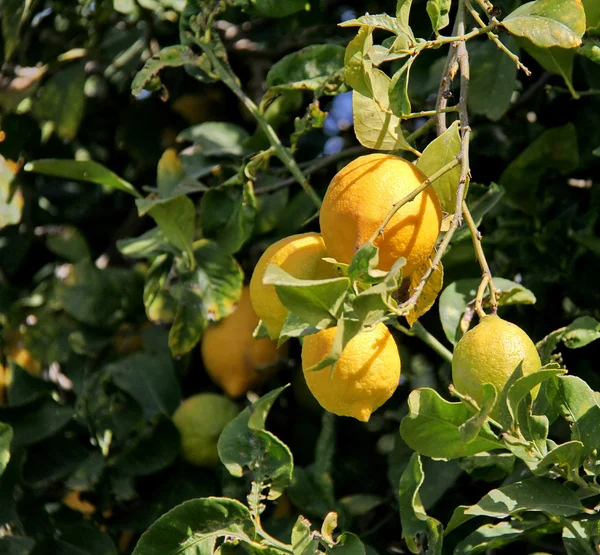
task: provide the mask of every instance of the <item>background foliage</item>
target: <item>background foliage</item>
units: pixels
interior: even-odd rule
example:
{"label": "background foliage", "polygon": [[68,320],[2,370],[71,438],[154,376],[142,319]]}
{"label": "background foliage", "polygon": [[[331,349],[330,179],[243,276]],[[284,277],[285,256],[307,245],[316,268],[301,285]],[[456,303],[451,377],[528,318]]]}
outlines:
{"label": "background foliage", "polygon": [[[207,324],[230,314],[261,253],[273,240],[300,231],[316,230],[314,197],[321,197],[337,168],[365,151],[354,134],[372,124],[352,119],[352,92],[361,86],[343,71],[345,48],[358,32],[348,21],[365,14],[396,13],[390,2],[287,1],[207,2],[168,0],[4,1],[1,5],[2,39],[0,178],[0,322],[2,326],[0,365],[11,368],[11,384],[0,383],[0,422],[0,457],[0,553],[130,553],[142,532],[179,503],[207,519],[216,508],[190,500],[217,495],[245,502],[253,476],[233,478],[222,465],[213,471],[191,467],[178,458],[179,438],[169,418],[182,399],[201,391],[220,391],[204,373],[197,344]],[[500,314],[523,327],[536,341],[582,317],[600,318],[600,262],[598,168],[600,149],[600,70],[597,40],[600,14],[593,0],[586,0],[587,30],[582,48],[568,50],[529,41],[508,25],[499,35],[532,72],[528,77],[484,37],[468,42],[471,65],[470,122],[472,126],[470,204],[486,213],[479,228],[493,273],[527,288],[517,303],[507,303]],[[474,505],[491,489],[518,479],[525,469],[500,455],[493,463],[417,460],[398,433],[410,391],[428,385],[447,397],[451,366],[419,340],[397,332],[404,376],[396,394],[367,424],[323,414],[302,381],[297,342],[277,374],[257,390],[259,395],[291,382],[273,403],[268,428],[294,455],[293,476],[277,476],[286,492],[261,515],[269,534],[287,542],[299,513],[317,523],[336,510],[340,529],[358,535],[368,551],[390,552],[408,549],[401,536],[422,533],[405,520],[400,534],[398,510],[415,503],[406,496],[419,484],[421,506],[438,521],[449,523],[456,505]],[[450,349],[464,329],[480,273],[466,229],[460,228],[444,260],[444,289],[437,307],[422,318],[423,325]],[[447,49],[424,50],[410,67],[410,79],[392,100],[401,115],[433,109]],[[568,372],[600,390],[596,366],[599,342],[578,350],[582,326],[592,339],[600,333],[591,319],[585,325],[553,335]],[[523,519],[522,552],[562,552],[562,528],[530,515]],[[413,1],[410,23],[414,36],[434,40],[450,10],[450,1]],[[188,34],[202,8],[218,33],[199,63],[188,56],[203,53]],[[476,526],[469,523],[444,539],[448,553],[459,544]],[[495,3],[498,19],[514,11],[521,2],[505,0]],[[252,116],[253,105],[284,143],[274,146],[268,129]],[[569,427],[557,420],[552,431],[557,442],[569,441]],[[246,523],[242,505],[228,500],[227,515]],[[415,116],[403,123],[407,135],[419,130],[427,119]],[[302,188],[290,170],[292,158],[311,184]],[[429,129],[413,143],[422,151],[435,135]],[[68,492],[77,492],[84,505],[64,502]],[[344,535],[339,547],[355,548],[354,535]],[[388,35],[376,27],[375,43]],[[14,345],[27,354],[15,358]],[[258,398],[252,393],[239,408]]]}

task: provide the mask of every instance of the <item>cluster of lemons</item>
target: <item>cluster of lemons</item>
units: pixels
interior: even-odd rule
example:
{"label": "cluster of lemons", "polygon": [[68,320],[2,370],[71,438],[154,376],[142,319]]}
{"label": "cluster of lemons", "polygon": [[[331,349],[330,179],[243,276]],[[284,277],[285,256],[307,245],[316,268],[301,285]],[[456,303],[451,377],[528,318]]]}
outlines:
{"label": "cluster of lemons", "polygon": [[[249,286],[244,288],[236,310],[221,322],[208,328],[204,334],[201,349],[205,370],[230,398],[237,398],[266,379],[270,371],[287,353],[287,342],[278,348],[277,341],[289,312],[280,300],[274,286],[263,283],[265,271],[271,263],[298,279],[315,280],[339,277],[337,267],[324,259],[333,258],[339,263],[349,264],[357,250],[372,237],[394,204],[419,187],[427,177],[413,165],[401,158],[385,154],[370,154],[354,160],[336,174],[326,192],[320,213],[321,234],[310,232],[284,238],[268,247],[255,267]],[[306,371],[323,360],[331,350],[337,330],[333,327],[305,337],[302,346],[302,366],[308,388],[322,407],[335,414],[368,421],[372,413],[389,399],[397,387],[402,369],[397,344],[386,326],[382,323],[358,334],[347,344],[333,371],[330,366],[316,371]],[[493,383],[500,391],[519,362],[525,374],[538,370],[541,364],[534,344],[520,328],[494,315],[485,317],[458,342],[453,359],[453,379],[457,390],[481,403],[483,382]],[[440,232],[442,216],[439,200],[433,188],[427,188],[398,211],[375,242],[379,250],[379,269],[388,271],[400,256],[406,259],[402,275],[409,276],[430,258]],[[181,433],[183,456],[195,464],[209,466],[217,462],[216,443],[220,432],[239,410],[233,401],[222,396],[204,393],[187,399],[173,416]],[[267,331],[269,338],[254,339],[253,333],[260,319]],[[212,422],[211,429],[206,429],[206,422]]]}

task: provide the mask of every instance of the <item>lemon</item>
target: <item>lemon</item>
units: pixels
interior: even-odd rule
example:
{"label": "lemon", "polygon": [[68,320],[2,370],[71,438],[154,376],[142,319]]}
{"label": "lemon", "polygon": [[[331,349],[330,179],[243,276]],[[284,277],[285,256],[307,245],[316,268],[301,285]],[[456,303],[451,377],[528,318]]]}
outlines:
{"label": "lemon", "polygon": [[81,498],[81,490],[69,490],[62,500],[63,504],[73,510],[81,513],[85,516],[89,516],[93,514],[96,510],[95,505]]}
{"label": "lemon", "polygon": [[[349,264],[357,250],[368,241],[394,205],[413,191],[426,179],[425,175],[412,164],[401,158],[386,154],[371,154],[355,159],[336,174],[328,187],[320,212],[320,222],[323,238],[329,254],[339,262]],[[434,190],[430,186],[397,212],[375,242],[379,249],[379,269],[388,270],[400,256],[407,260],[403,270],[404,277],[409,275],[429,258],[439,235],[442,217],[440,203]]]}
{"label": "lemon", "polygon": [[207,328],[202,339],[201,352],[205,368],[210,378],[230,396],[234,398],[242,395],[252,387],[258,385],[268,377],[268,369],[287,353],[287,343],[277,350],[277,343],[267,338],[253,339],[253,332],[259,321],[251,305],[249,288],[244,287],[241,297],[233,313],[218,324]]}
{"label": "lemon", "polygon": [[346,347],[335,365],[332,377],[330,366],[320,370],[307,372],[306,370],[321,361],[330,352],[338,328],[330,328],[308,336],[304,340],[302,351],[302,365],[308,387],[321,406],[334,414],[353,417],[364,422],[368,421],[372,412],[381,406],[391,397],[398,385],[401,371],[401,361],[395,341],[385,325],[381,322],[371,330],[360,333],[353,337]]}
{"label": "lemon", "polygon": [[268,264],[275,264],[294,277],[300,279],[324,279],[337,277],[334,267],[321,259],[329,256],[322,237],[317,233],[311,232],[287,237],[275,243],[268,248],[259,260],[254,270],[250,284],[250,293],[252,304],[257,315],[262,320],[272,340],[278,338],[288,313],[287,308],[282,304],[277,295],[275,286],[262,284],[262,280]]}
{"label": "lemon", "polygon": [[194,465],[205,467],[214,467],[219,460],[217,449],[218,438],[227,424],[237,416],[239,408],[233,401],[224,396],[211,393],[201,393],[193,396],[185,400],[174,413],[172,419],[181,436],[181,453],[184,459]]}
{"label": "lemon", "polygon": [[[541,366],[541,361],[534,343],[520,327],[503,319],[496,315],[487,315],[461,338],[455,347],[452,364],[452,375],[455,388],[461,393],[471,396],[479,405],[482,401],[482,384],[490,383],[495,386],[499,395],[515,369],[521,363],[524,376],[537,371]],[[530,392],[535,399],[539,386]]]}
{"label": "lemon", "polygon": [[42,365],[40,361],[34,357],[31,353],[25,346],[24,336],[19,332],[9,332],[6,339],[6,349],[5,351],[7,360],[11,360],[32,376],[39,376],[42,370]]}

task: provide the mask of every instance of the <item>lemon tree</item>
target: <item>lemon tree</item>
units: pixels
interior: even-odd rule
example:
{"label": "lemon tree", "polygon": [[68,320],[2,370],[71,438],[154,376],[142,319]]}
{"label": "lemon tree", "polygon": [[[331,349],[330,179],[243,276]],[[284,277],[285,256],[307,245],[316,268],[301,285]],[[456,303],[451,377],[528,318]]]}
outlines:
{"label": "lemon tree", "polygon": [[598,520],[600,429],[596,339],[600,338],[598,274],[599,39],[600,15],[596,0],[373,0],[368,7],[315,0],[4,1],[0,7],[3,61],[0,94],[0,552],[11,554],[61,553],[154,555],[243,551],[258,555],[418,553],[597,553],[600,549]]}

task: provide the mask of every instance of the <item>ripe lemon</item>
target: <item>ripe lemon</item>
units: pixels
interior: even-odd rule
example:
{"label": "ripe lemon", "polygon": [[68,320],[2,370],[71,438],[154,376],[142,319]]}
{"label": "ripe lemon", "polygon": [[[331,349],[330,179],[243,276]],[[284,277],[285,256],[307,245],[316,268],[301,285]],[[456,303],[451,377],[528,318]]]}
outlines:
{"label": "ripe lemon", "polygon": [[218,438],[227,424],[237,416],[239,408],[233,401],[224,396],[211,393],[201,393],[193,396],[185,400],[174,413],[172,419],[181,436],[181,454],[184,459],[194,465],[205,467],[214,467],[219,460],[217,449]]}
{"label": "ripe lemon", "polygon": [[[480,405],[482,401],[482,383],[492,383],[500,394],[504,386],[515,369],[521,363],[524,376],[537,371],[541,366],[541,361],[534,343],[520,327],[503,319],[496,315],[487,315],[461,338],[455,347],[452,364],[452,374],[454,385],[459,392],[470,396]],[[537,395],[539,386],[531,392],[534,399]]]}
{"label": "ripe lemon", "polygon": [[95,505],[81,498],[81,490],[69,490],[63,498],[62,503],[74,511],[80,512],[85,516],[89,516],[93,514],[96,510]]}
{"label": "ripe lemon", "polygon": [[329,328],[305,338],[302,350],[302,365],[308,387],[318,401],[326,410],[341,416],[350,416],[364,422],[368,421],[372,412],[381,406],[391,397],[398,385],[401,371],[401,363],[397,346],[387,327],[381,322],[371,330],[356,335],[346,346],[331,375],[331,366],[320,370],[307,372],[306,370],[321,361],[329,353],[335,337],[337,328]]}
{"label": "ripe lemon", "polygon": [[276,342],[267,338],[254,339],[252,335],[259,321],[253,310],[248,288],[244,287],[241,297],[234,312],[215,326],[210,326],[204,333],[201,348],[202,357],[206,371],[213,381],[223,389],[229,396],[234,398],[242,395],[252,387],[257,385],[268,377],[268,369],[287,353],[287,343],[277,350]]}
{"label": "ripe lemon", "polygon": [[329,256],[322,237],[317,233],[311,232],[287,237],[271,245],[264,253],[257,263],[250,282],[250,293],[252,304],[257,315],[262,320],[272,340],[278,338],[288,313],[288,309],[280,302],[274,285],[263,285],[262,280],[268,264],[275,264],[294,277],[300,279],[324,279],[337,277],[334,267],[321,259]]}
{"label": "ripe lemon", "polygon": [[[327,190],[320,212],[321,231],[328,251],[338,262],[349,264],[357,250],[366,243],[382,222],[394,204],[409,194],[425,180],[426,176],[412,164],[401,158],[386,154],[371,154],[355,159],[334,176]],[[397,212],[375,242],[379,249],[379,269],[388,270],[400,256],[407,260],[402,272],[404,276],[409,275],[429,258],[440,231],[442,216],[440,204],[435,192],[430,186]]]}
{"label": "ripe lemon", "polygon": [[33,376],[39,376],[42,370],[42,364],[38,359],[34,358],[30,351],[25,346],[24,336],[19,332],[9,332],[6,339],[6,348],[5,352],[8,360],[11,360]]}

